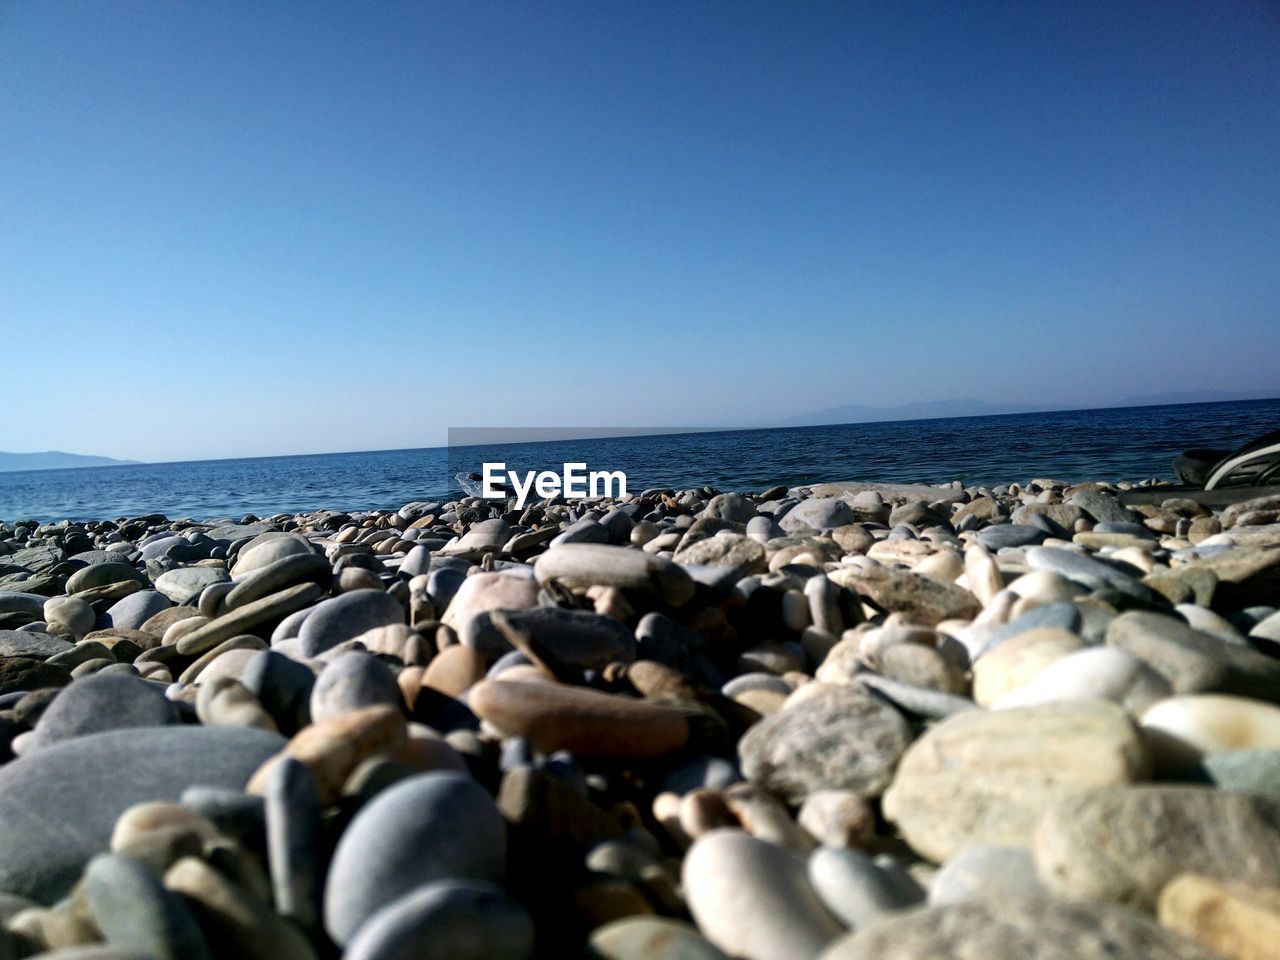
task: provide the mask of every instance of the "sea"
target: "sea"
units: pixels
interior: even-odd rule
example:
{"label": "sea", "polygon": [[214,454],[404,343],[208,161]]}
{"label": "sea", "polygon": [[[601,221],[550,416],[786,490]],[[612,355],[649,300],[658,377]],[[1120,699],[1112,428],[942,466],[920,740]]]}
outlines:
{"label": "sea", "polygon": [[1280,429],[1280,398],[1268,400],[1133,407],[783,428],[701,431],[567,440],[127,465],[0,473],[0,520],[32,519],[47,522],[163,514],[170,519],[262,517],[320,509],[359,510],[397,508],[410,501],[430,501],[458,495],[474,488],[466,475],[480,472],[484,463],[506,463],[508,469],[561,471],[563,463],[584,463],[587,470],[624,471],[629,492],[656,487],[758,491],[777,484],[799,485],[825,481],[944,482],[990,485],[1045,477],[1064,481],[1173,479],[1172,458],[1191,448],[1235,448],[1268,431]]}

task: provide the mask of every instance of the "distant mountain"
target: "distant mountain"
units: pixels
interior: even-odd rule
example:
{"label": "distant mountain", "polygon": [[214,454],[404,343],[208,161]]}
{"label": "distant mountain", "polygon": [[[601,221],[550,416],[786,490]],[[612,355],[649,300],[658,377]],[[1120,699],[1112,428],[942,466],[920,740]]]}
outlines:
{"label": "distant mountain", "polygon": [[919,402],[890,407],[849,404],[803,413],[778,422],[775,426],[801,426],[977,416],[1035,412],[1064,408],[1052,405],[992,403],[969,399]]}
{"label": "distant mountain", "polygon": [[18,453],[0,451],[0,472],[31,470],[60,469],[112,465],[133,464],[139,461],[113,459],[106,457],[74,454],[57,451]]}

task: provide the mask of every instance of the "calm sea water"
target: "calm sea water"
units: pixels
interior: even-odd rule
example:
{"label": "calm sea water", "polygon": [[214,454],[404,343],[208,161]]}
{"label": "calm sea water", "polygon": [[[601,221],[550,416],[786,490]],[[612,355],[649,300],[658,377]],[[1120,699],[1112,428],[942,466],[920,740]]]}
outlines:
{"label": "calm sea water", "polygon": [[479,471],[483,462],[503,461],[518,469],[559,469],[563,462],[585,461],[589,469],[625,471],[632,492],[651,486],[713,486],[721,489],[758,490],[777,483],[795,484],[840,480],[990,484],[1041,477],[1066,480],[1172,478],[1171,459],[1192,447],[1232,448],[1280,425],[1280,399],[1263,401],[1158,406],[860,424],[584,440],[447,449],[436,448],[0,473],[0,519],[87,519],[161,513],[170,517],[231,518],[324,508],[351,510],[398,507],[408,501],[435,499],[458,491],[451,478],[459,471]]}

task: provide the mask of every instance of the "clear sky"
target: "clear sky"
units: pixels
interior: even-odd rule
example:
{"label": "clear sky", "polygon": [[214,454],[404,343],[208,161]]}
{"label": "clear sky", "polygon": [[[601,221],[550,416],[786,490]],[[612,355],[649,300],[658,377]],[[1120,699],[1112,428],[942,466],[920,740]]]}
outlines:
{"label": "clear sky", "polygon": [[375,3],[8,0],[0,4],[0,450],[52,449],[154,460],[440,445],[448,426],[763,423],[842,403],[885,405],[963,397],[995,402],[1094,405],[1137,394],[1212,389],[1280,391],[1280,7],[1274,3],[961,3],[521,2]]}

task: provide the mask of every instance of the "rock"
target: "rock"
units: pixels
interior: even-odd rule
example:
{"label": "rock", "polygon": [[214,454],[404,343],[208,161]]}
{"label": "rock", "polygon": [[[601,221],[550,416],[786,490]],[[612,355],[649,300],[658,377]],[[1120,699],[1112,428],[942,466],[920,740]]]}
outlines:
{"label": "rock", "polygon": [[151,616],[173,605],[167,597],[155,590],[141,590],[119,600],[109,608],[103,616],[103,620],[106,626],[121,629],[138,630]]}
{"label": "rock", "polygon": [[42,659],[60,655],[72,649],[73,645],[66,641],[43,633],[18,630],[1,630],[0,635],[0,659],[19,658]]}
{"label": "rock", "polygon": [[511,538],[512,530],[508,523],[501,518],[494,518],[473,523],[458,541],[441,550],[445,555],[461,556],[479,559],[484,553],[500,551]]}
{"label": "rock", "polygon": [[743,772],[749,781],[773,792],[795,806],[815,791],[832,789],[851,790],[867,798],[879,795],[889,785],[895,766],[912,739],[906,720],[892,707],[858,685],[831,686],[795,702],[750,728],[739,742],[738,750]]}
{"label": "rock", "polygon": [[1038,545],[1046,539],[1046,533],[1038,527],[1014,523],[988,526],[978,531],[977,539],[983,546],[992,551],[1008,548],[1014,548]]}
{"label": "rock", "polygon": [[909,572],[894,571],[886,568],[868,572],[852,567],[840,567],[828,573],[829,578],[839,585],[855,591],[878,608],[902,614],[909,623],[925,626],[934,626],[946,619],[971,620],[981,612],[982,606],[974,595],[953,584]]}
{"label": "rock", "polygon": [[798,825],[820,844],[837,848],[860,848],[870,843],[875,831],[875,815],[869,803],[855,792],[843,790],[821,790],[810,793],[801,805],[796,818]]}
{"label": "rock", "polygon": [[1079,508],[1089,515],[1094,521],[1102,523],[1124,523],[1133,522],[1139,519],[1127,508],[1122,505],[1116,497],[1094,490],[1076,490],[1068,500],[1068,504]]}
{"label": "rock", "polygon": [[1182,874],[1164,888],[1158,902],[1158,916],[1162,925],[1204,945],[1221,956],[1235,960],[1271,960],[1275,955],[1276,944],[1280,942],[1280,889],[1259,890],[1236,884],[1221,883],[1195,874]]}
{"label": "rock", "polygon": [[41,716],[34,729],[31,747],[43,749],[63,741],[112,730],[172,725],[180,722],[180,715],[175,705],[165,697],[162,687],[145,680],[129,676],[93,675],[73,682],[57,696]]}
{"label": "rock", "polygon": [[971,699],[940,692],[935,689],[920,687],[865,672],[857,674],[854,678],[856,682],[874,691],[907,714],[928,719],[940,719],[959,713],[980,709]]}
{"label": "rock", "polygon": [[930,906],[942,906],[974,900],[988,900],[997,901],[1027,896],[1048,896],[1038,877],[1031,851],[1023,848],[988,846],[975,846],[964,849],[945,863],[937,873],[930,888],[928,900]]}
{"label": "rock", "polygon": [[[461,632],[472,618],[484,612],[496,609],[513,610],[532,607],[537,603],[538,585],[536,581],[526,577],[497,572],[491,573],[485,572],[466,577],[453,595],[442,618],[442,623]],[[436,571],[432,576],[443,571]]]}
{"label": "rock", "polygon": [[788,533],[809,529],[818,530],[829,530],[853,523],[858,519],[852,506],[847,500],[833,497],[815,497],[802,501],[786,513],[779,522],[779,526]]}
{"label": "rock", "polygon": [[146,575],[126,562],[107,562],[93,565],[79,569],[68,578],[65,592],[70,595],[126,581],[137,583],[145,588],[151,585]]}
{"label": "rock", "polygon": [[868,855],[852,850],[822,846],[811,855],[808,862],[808,877],[817,895],[832,913],[850,929],[861,929],[922,901],[925,893],[917,886],[904,884],[900,877],[880,868]]}
{"label": "rock", "polygon": [[1245,698],[1217,695],[1187,695],[1165,699],[1151,706],[1142,716],[1141,723],[1159,769],[1175,773],[1194,769],[1206,755],[1235,750],[1280,750],[1280,707]]}
{"label": "rock", "polygon": [[306,932],[318,931],[323,874],[325,866],[322,853],[326,841],[322,807],[313,776],[305,764],[292,758],[287,758],[272,769],[264,790],[264,802],[267,836],[267,860],[275,909],[282,916],[290,919]]}
{"label": "rock", "polygon": [[991,704],[993,709],[1006,709],[1054,702],[1105,699],[1122,706],[1134,716],[1138,716],[1153,703],[1171,695],[1173,689],[1167,679],[1144,661],[1125,650],[1115,647],[1090,647],[1066,655],[1048,664],[1029,681],[1001,696]]}
{"label": "rock", "polygon": [[316,609],[303,623],[298,635],[300,646],[305,656],[314,657],[342,642],[373,628],[405,622],[405,609],[392,595],[374,590],[356,590],[324,601]]}
{"label": "rock", "polygon": [[315,553],[315,549],[309,541],[295,534],[271,532],[260,535],[240,550],[230,572],[233,579],[239,579],[256,570],[289,556],[311,554]]}
{"label": "rock", "polygon": [[1262,794],[1280,800],[1280,750],[1240,750],[1215,753],[1204,758],[1201,763],[1201,768],[1209,781],[1224,790]]}
{"label": "rock", "polygon": [[533,954],[535,932],[533,922],[523,908],[494,885],[481,882],[451,879],[434,882],[414,889],[379,909],[362,925],[343,956],[344,960],[507,960],[525,960]]}
{"label": "rock", "polygon": [[684,922],[664,917],[648,916],[630,916],[609,923],[595,929],[590,936],[588,954],[589,960],[729,960],[727,956],[699,934],[694,927]]}
{"label": "rock", "polygon": [[430,773],[408,778],[381,792],[362,808],[338,842],[325,885],[325,927],[336,942],[345,946],[375,911],[423,885],[446,878],[501,882],[506,852],[505,825],[492,799],[477,783],[462,774]]}
{"label": "rock", "polygon": [[1163,887],[1181,873],[1194,872],[1215,880],[1243,883],[1254,886],[1280,886],[1280,803],[1269,798],[1200,787],[1155,785],[1111,788],[1060,799],[1049,807],[1035,835],[1035,855],[1038,873],[1046,886],[1058,896],[1106,900],[1152,910]]}
{"label": "rock", "polygon": [[1055,704],[991,712],[967,712],[950,717],[931,728],[906,751],[882,803],[886,818],[896,823],[912,849],[934,862],[943,862],[970,845],[1029,847],[1041,812],[1054,800],[1141,779],[1149,773],[1150,762],[1142,739],[1124,711],[1111,703],[1095,701]]}
{"label": "rock", "polygon": [[[590,611],[572,610],[555,607],[536,607],[525,610],[504,611],[509,625],[526,637],[530,649],[549,666],[555,664],[580,672],[586,670],[600,671],[610,662],[629,663],[635,659],[636,643],[632,632],[620,621]],[[484,612],[471,618],[459,634],[463,644],[476,650],[491,662],[514,649],[503,633],[494,623],[491,612]]]}
{"label": "rock", "polygon": [[[120,730],[77,738],[0,766],[0,890],[50,904],[66,894],[91,856],[106,849],[116,820],[125,809],[149,800],[177,800],[183,790],[196,783],[239,790],[261,762],[284,745],[282,738],[258,730],[169,726]],[[93,790],[68,791],[67,783],[92,783]]]}
{"label": "rock", "polygon": [[232,882],[216,869],[194,857],[185,857],[173,865],[165,874],[165,886],[183,896],[196,916],[216,957],[235,957],[239,960],[315,960],[316,954],[308,942],[295,928],[275,914],[267,904]]}
{"label": "rock", "polygon": [[71,673],[66,667],[44,663],[37,659],[21,657],[0,658],[0,695],[37,690],[48,687],[62,687],[71,682]]}
{"label": "rock", "polygon": [[725,567],[734,570],[735,579],[766,571],[766,555],[764,546],[745,536],[734,534],[721,534],[700,540],[677,550],[673,557],[674,562],[683,566],[704,566]]}
{"label": "rock", "polygon": [[538,584],[545,585],[555,579],[571,589],[584,590],[594,585],[614,587],[652,596],[671,606],[681,606],[693,598],[695,584],[685,569],[669,560],[629,548],[594,544],[570,544],[551,548],[536,559],[534,566]]}
{"label": "rock", "polygon": [[458,696],[484,678],[487,670],[485,659],[480,653],[468,646],[457,645],[443,649],[428,665],[421,681],[423,687],[429,687],[451,698]]}
{"label": "rock", "polygon": [[93,630],[96,623],[96,614],[92,607],[82,599],[72,596],[60,596],[48,599],[43,605],[42,612],[45,620],[51,623],[60,623],[70,628],[76,636],[81,636]]}
{"label": "rock", "polygon": [[1141,914],[1109,904],[1075,904],[1051,898],[1016,897],[993,900],[978,900],[912,912],[845,937],[823,954],[821,960],[980,960],[1194,960],[1221,960],[1201,947],[1166,930]]}
{"label": "rock", "polygon": [[241,669],[240,681],[259,701],[271,715],[282,732],[291,734],[310,724],[310,696],[317,678],[309,668],[275,651],[263,650],[252,655]]}
{"label": "rock", "polygon": [[1115,618],[1107,627],[1106,642],[1131,652],[1149,663],[1170,681],[1175,693],[1223,692],[1270,701],[1280,701],[1280,662],[1246,647],[1225,643],[1216,637],[1196,630],[1178,618],[1140,611],[1129,611]]}
{"label": "rock", "polygon": [[473,712],[507,734],[526,737],[535,748],[547,754],[566,749],[577,756],[622,759],[633,759],[661,756],[678,750],[688,740],[689,728],[684,713],[671,707],[556,683],[507,680],[485,680],[471,688],[468,700]]}
{"label": "rock", "polygon": [[684,859],[682,877],[689,908],[703,935],[727,954],[747,960],[808,960],[819,955],[844,930],[816,896],[807,878],[805,861],[799,856],[735,829],[712,830],[698,839]]}
{"label": "rock", "polygon": [[332,579],[332,570],[328,560],[323,556],[312,553],[299,553],[288,555],[272,562],[258,567],[238,578],[234,586],[222,600],[224,610],[232,610],[293,585],[306,582],[315,583],[323,589],[328,589]]}
{"label": "rock", "polygon": [[287,615],[310,605],[320,597],[320,587],[309,583],[294,586],[247,604],[202,625],[181,636],[176,645],[179,653],[185,656],[199,656],[226,640],[274,624]]}
{"label": "rock", "polygon": [[198,924],[179,896],[165,889],[159,877],[133,859],[116,854],[106,854],[93,858],[85,872],[83,887],[85,899],[94,920],[112,946],[126,953],[134,953],[157,960],[212,960],[212,955]]}
{"label": "rock", "polygon": [[155,589],[175,604],[180,605],[190,604],[196,600],[204,589],[211,584],[227,582],[230,578],[226,570],[219,567],[184,567],[168,571],[160,575],[155,582]]}
{"label": "rock", "polygon": [[1054,662],[1083,648],[1083,641],[1073,633],[1060,629],[1046,627],[1023,632],[1009,638],[981,655],[973,665],[973,694],[975,702],[988,707],[1005,695],[1028,683]]}
{"label": "rock", "polygon": [[255,771],[246,788],[247,792],[260,794],[264,792],[273,767],[287,756],[302,761],[312,772],[321,801],[326,806],[336,802],[349,776],[363,760],[380,753],[394,753],[403,748],[407,740],[406,722],[401,711],[387,706],[375,706],[337,716],[326,721],[310,724],[290,739],[282,752],[273,757]]}
{"label": "rock", "polygon": [[310,701],[310,714],[313,722],[326,720],[341,714],[373,706],[384,705],[399,709],[403,709],[403,699],[394,674],[381,660],[367,653],[352,651],[343,654],[331,661],[320,674],[312,690]]}
{"label": "rock", "polygon": [[933,647],[915,643],[899,643],[889,647],[879,654],[877,667],[880,673],[891,680],[939,691],[945,694],[964,696],[969,692],[969,683],[961,670],[949,659]]}
{"label": "rock", "polygon": [[1056,573],[1091,590],[1106,589],[1115,589],[1139,599],[1151,600],[1151,591],[1136,579],[1118,568],[1102,560],[1063,548],[1036,546],[1027,550],[1026,561],[1033,570],[1045,570]]}

